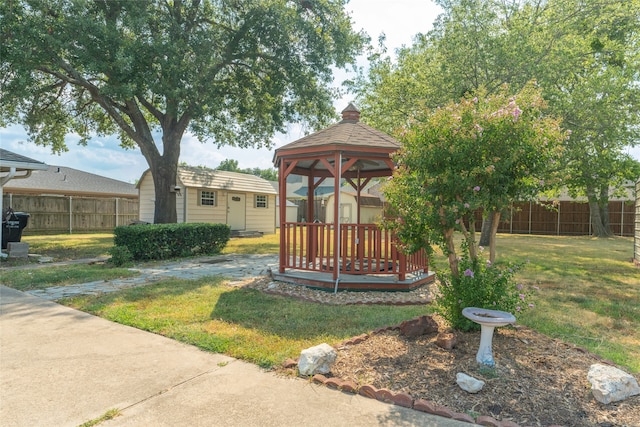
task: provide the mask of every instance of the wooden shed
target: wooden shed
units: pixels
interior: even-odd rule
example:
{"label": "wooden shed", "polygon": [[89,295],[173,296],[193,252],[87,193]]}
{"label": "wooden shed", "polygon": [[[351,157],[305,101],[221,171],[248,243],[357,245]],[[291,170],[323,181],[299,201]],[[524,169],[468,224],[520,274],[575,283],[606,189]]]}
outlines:
{"label": "wooden shed", "polygon": [[[274,234],[276,229],[276,192],[270,182],[254,175],[216,170],[199,167],[179,166],[176,186],[179,188],[176,204],[178,222],[199,223],[221,223],[228,224],[234,232],[259,232],[265,234]],[[155,191],[151,173],[148,169],[143,174],[137,186],[139,191],[140,209],[139,220],[154,223],[154,213]]]}

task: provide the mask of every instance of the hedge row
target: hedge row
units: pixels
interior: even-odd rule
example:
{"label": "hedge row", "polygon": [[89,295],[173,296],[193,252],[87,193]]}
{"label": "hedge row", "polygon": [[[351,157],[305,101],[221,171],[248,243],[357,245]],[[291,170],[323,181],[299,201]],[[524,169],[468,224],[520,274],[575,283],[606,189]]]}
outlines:
{"label": "hedge row", "polygon": [[230,227],[225,224],[193,223],[182,223],[178,224],[149,224],[125,226],[119,226],[114,229],[114,244],[129,253],[132,259],[137,261],[166,259],[199,255],[213,255],[218,254],[223,250],[230,238]]}

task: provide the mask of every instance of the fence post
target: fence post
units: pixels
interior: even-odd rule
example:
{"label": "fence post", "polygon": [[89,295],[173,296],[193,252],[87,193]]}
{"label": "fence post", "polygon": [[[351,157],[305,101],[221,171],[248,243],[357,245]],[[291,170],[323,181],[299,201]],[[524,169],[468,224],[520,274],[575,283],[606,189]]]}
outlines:
{"label": "fence post", "polygon": [[532,201],[529,202],[529,206],[528,227],[528,233],[531,234],[532,226]]}
{"label": "fence post", "polygon": [[625,202],[623,199],[621,202],[621,209],[620,228],[620,236],[624,236],[624,210]]}
{"label": "fence post", "polygon": [[73,228],[73,216],[72,201],[73,197],[71,196],[69,196],[69,234],[72,234]]}
{"label": "fence post", "polygon": [[558,202],[557,219],[557,235],[560,235],[560,229],[561,215],[560,217],[561,206],[562,202],[560,201]]}
{"label": "fence post", "polygon": [[115,199],[115,225],[116,227],[120,224],[118,224],[119,214],[119,199],[117,196]]}

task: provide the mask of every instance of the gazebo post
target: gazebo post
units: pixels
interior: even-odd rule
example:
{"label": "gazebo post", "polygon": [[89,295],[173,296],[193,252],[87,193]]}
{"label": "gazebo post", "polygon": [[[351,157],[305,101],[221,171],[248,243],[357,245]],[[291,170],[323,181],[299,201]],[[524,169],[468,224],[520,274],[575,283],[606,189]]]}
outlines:
{"label": "gazebo post", "polygon": [[286,235],[288,231],[286,223],[286,207],[287,195],[286,182],[287,180],[285,163],[283,160],[279,166],[279,199],[280,209],[279,213],[280,221],[280,236],[279,259],[279,273],[285,273],[285,257],[287,256],[286,245]]}
{"label": "gazebo post", "polygon": [[307,203],[306,233],[307,237],[306,259],[307,265],[315,263],[317,254],[316,251],[317,245],[316,240],[317,238],[313,224],[315,215],[315,178],[312,170],[308,177],[307,188],[308,188]]}
{"label": "gazebo post", "polygon": [[334,220],[334,260],[333,279],[335,282],[335,291],[337,291],[339,278],[340,264],[340,245],[341,241],[340,212],[340,183],[342,176],[342,152],[336,152],[334,155]]}

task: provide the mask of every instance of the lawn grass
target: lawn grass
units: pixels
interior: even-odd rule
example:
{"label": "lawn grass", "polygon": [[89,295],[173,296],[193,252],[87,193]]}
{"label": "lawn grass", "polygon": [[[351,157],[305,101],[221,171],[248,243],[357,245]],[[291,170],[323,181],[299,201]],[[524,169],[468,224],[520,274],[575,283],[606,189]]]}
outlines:
{"label": "lawn grass", "polygon": [[[75,307],[124,323],[161,333],[212,351],[218,351],[266,366],[296,355],[299,349],[325,341],[331,343],[412,317],[429,309],[424,307],[403,308],[399,307],[351,307],[333,308],[268,296],[247,290],[229,289],[217,280],[210,279],[194,282],[173,280],[152,286],[109,295],[98,299],[89,297],[73,301]],[[498,238],[498,260],[527,263],[517,277],[522,283],[540,287],[535,309],[518,315],[518,322],[547,335],[579,346],[636,372],[640,372],[640,270],[632,264],[633,239],[619,237],[607,239],[583,237],[512,235],[500,234]],[[278,252],[279,238],[277,234],[254,238],[233,238],[222,253],[258,254]],[[106,271],[95,269],[95,277],[89,270],[81,281],[97,280]],[[31,285],[52,282],[43,271],[43,277],[31,278]],[[108,248],[112,244],[99,237],[96,241],[98,247]],[[440,256],[431,263],[440,267],[446,266],[446,260]],[[367,320],[353,320],[354,316],[365,316]],[[0,276],[0,282],[5,284],[6,276]]]}
{"label": "lawn grass", "polygon": [[97,233],[93,234],[64,234],[54,235],[22,236],[21,241],[29,244],[29,253],[51,257],[56,261],[61,261],[85,258],[92,258],[104,256],[108,256],[108,251],[113,245],[113,233]]}
{"label": "lawn grass", "polygon": [[76,264],[72,265],[44,267],[30,269],[0,270],[0,284],[19,290],[24,291],[42,289],[55,286],[65,286],[102,280],[111,280],[136,276],[140,274],[138,272],[129,270],[125,268],[119,268],[101,264],[90,265],[84,264]]}
{"label": "lawn grass", "polygon": [[633,254],[633,239],[620,237],[605,239],[584,237],[532,236],[516,236],[507,235],[499,237],[499,257],[505,260],[529,262],[518,277],[522,283],[538,286],[540,290],[536,308],[518,317],[520,322],[549,336],[573,343],[614,362],[626,366],[635,372],[640,372],[640,271],[631,261]]}
{"label": "lawn grass", "polygon": [[380,327],[397,324],[401,321],[427,313],[427,306],[334,306],[304,302],[283,297],[264,294],[253,289],[228,287],[222,278],[211,277],[190,281],[170,279],[156,284],[96,297],[80,297],[66,300],[65,304],[110,320],[153,332],[217,353],[222,353],[254,363],[266,368],[279,364],[287,358],[295,358],[305,348],[325,342],[334,345],[346,339]]}
{"label": "lawn grass", "polygon": [[279,232],[275,234],[267,234],[261,237],[251,238],[234,238],[230,239],[227,245],[222,252],[224,254],[278,254],[279,252],[280,237]]}

